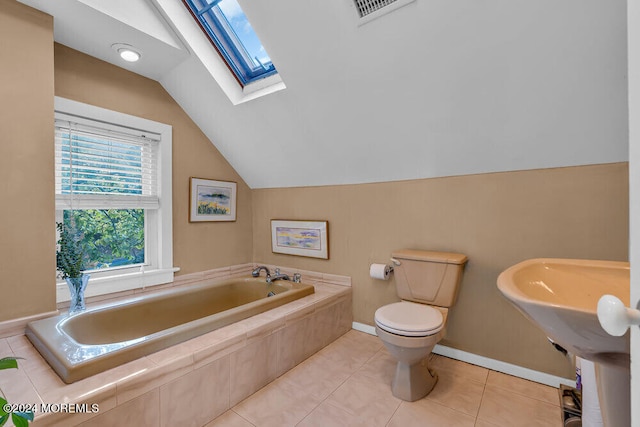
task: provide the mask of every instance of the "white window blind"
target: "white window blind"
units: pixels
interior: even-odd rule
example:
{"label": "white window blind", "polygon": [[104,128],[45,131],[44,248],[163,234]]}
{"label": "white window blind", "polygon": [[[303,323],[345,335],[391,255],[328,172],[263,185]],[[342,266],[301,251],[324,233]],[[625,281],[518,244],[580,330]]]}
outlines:
{"label": "white window blind", "polygon": [[159,209],[158,186],[158,153],[160,139],[159,135],[99,122],[87,123],[87,119],[57,116],[55,123],[56,202],[56,210],[73,209]]}

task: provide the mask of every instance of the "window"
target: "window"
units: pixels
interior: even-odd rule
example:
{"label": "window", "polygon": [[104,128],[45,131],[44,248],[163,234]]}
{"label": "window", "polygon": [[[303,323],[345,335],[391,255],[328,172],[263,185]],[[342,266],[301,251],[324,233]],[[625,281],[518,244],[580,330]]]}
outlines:
{"label": "window", "polygon": [[230,68],[241,85],[245,86],[258,80],[277,74],[275,67],[244,13],[236,0],[182,0],[204,32]]}
{"label": "window", "polygon": [[[87,295],[96,295],[173,281],[171,221],[171,126],[56,97],[55,127],[56,221],[72,226],[82,237],[86,271],[92,276]],[[58,302],[67,299],[65,284],[58,285]]]}

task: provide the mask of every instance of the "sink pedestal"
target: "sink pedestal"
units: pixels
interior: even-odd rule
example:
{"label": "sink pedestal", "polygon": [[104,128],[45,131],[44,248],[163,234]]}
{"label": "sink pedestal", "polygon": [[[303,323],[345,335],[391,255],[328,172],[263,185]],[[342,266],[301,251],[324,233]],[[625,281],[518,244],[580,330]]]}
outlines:
{"label": "sink pedestal", "polygon": [[602,363],[595,363],[596,379],[598,394],[604,425],[606,427],[631,426],[630,413],[630,369],[626,369]]}

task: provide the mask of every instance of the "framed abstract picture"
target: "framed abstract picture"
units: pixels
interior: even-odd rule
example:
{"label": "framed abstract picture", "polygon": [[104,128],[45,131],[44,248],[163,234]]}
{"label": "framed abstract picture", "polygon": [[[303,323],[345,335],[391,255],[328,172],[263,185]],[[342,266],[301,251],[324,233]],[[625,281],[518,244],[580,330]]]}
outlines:
{"label": "framed abstract picture", "polygon": [[272,252],[277,253],[318,258],[329,259],[328,232],[328,221],[310,221],[288,220],[271,220]]}
{"label": "framed abstract picture", "polygon": [[192,177],[190,180],[190,209],[189,222],[220,221],[236,221],[236,209],[237,183],[224,181],[219,181]]}

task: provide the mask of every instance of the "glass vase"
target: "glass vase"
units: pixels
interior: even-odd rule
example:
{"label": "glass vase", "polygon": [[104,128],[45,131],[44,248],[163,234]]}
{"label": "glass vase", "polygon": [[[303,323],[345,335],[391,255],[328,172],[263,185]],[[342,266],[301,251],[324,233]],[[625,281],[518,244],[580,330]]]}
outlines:
{"label": "glass vase", "polygon": [[71,300],[70,301],[69,314],[81,311],[85,309],[85,304],[84,295],[90,276],[90,275],[84,273],[81,277],[71,278],[67,278],[65,279],[69,288]]}

